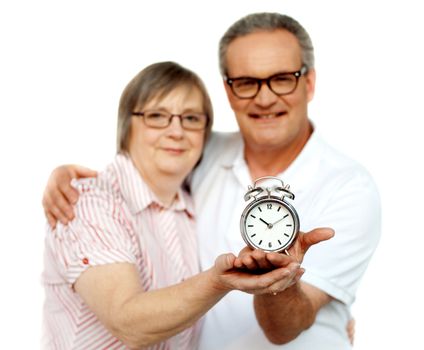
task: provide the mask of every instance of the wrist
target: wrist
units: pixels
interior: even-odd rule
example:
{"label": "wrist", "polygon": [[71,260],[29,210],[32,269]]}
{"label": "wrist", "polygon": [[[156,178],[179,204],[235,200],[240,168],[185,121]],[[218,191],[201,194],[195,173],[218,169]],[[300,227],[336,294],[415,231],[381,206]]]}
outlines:
{"label": "wrist", "polygon": [[214,266],[205,272],[208,274],[207,279],[207,280],[212,291],[217,294],[223,296],[233,289],[224,281],[218,270],[216,266]]}

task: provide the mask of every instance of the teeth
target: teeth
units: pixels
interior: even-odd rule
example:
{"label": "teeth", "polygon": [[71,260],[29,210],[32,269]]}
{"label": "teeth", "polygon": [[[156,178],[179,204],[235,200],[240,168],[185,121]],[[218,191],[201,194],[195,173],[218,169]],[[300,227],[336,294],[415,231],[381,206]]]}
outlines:
{"label": "teeth", "polygon": [[279,113],[262,114],[251,114],[251,117],[258,119],[268,119],[277,118],[281,116],[285,115],[285,112],[277,112]]}
{"label": "teeth", "polygon": [[256,115],[256,118],[266,119],[270,119],[275,117],[275,114],[268,114],[266,115]]}

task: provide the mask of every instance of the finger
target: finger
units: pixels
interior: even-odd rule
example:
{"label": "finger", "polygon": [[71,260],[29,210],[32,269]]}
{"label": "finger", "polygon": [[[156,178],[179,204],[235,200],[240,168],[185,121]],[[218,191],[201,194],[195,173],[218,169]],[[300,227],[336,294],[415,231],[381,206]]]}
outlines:
{"label": "finger", "polygon": [[305,271],[303,268],[300,268],[295,274],[293,280],[289,283],[288,287],[290,287],[299,282],[301,278]]}
{"label": "finger", "polygon": [[55,217],[48,212],[45,212],[45,215],[49,224],[52,229],[55,229],[57,221]]}
{"label": "finger", "polygon": [[303,235],[303,247],[305,250],[305,252],[313,245],[318,243],[329,239],[333,237],[335,233],[333,229],[329,228],[317,228]]}
{"label": "finger", "polygon": [[254,250],[248,246],[246,246],[240,251],[238,256],[240,257],[246,254],[249,254]]}
{"label": "finger", "polygon": [[269,294],[276,295],[284,291],[288,288],[294,284],[293,281],[293,276],[289,274],[286,279],[278,281],[273,284],[263,291],[260,291],[264,294]]}
{"label": "finger", "polygon": [[[58,188],[47,190],[46,188],[45,199],[43,202],[44,209],[54,215],[59,215],[56,219],[60,219],[59,216],[64,216],[68,220],[72,220],[74,217],[74,213],[72,205],[68,197],[66,197],[66,194],[62,192]],[[78,197],[78,193],[73,187],[72,190],[77,193],[72,196]],[[69,189],[68,192],[69,197]]]}
{"label": "finger", "polygon": [[246,255],[241,258],[240,257],[243,266],[248,269],[251,270],[255,270],[259,269],[259,266],[254,258],[250,255]]}
{"label": "finger", "polygon": [[304,243],[310,246],[329,239],[333,237],[335,233],[333,229],[331,228],[317,228],[305,234],[304,235]]}
{"label": "finger", "polygon": [[97,175],[97,171],[91,169],[83,166],[77,165],[71,165],[74,172],[75,178],[79,178],[96,177]]}
{"label": "finger", "polygon": [[220,273],[225,272],[230,270],[234,268],[234,264],[236,260],[236,258],[234,254],[230,253],[226,254],[223,254],[217,257],[215,261],[215,266]]}
{"label": "finger", "polygon": [[65,213],[61,211],[59,207],[55,206],[49,208],[49,215],[53,216],[56,220],[56,222],[59,221],[63,224],[66,225],[70,221]]}
{"label": "finger", "polygon": [[46,189],[42,201],[42,203],[46,217],[48,220],[50,225],[54,228],[58,220],[65,224],[69,221],[68,215],[59,208],[56,204],[56,202],[61,200],[60,197],[63,197],[59,191],[55,190],[50,190]]}
{"label": "finger", "polygon": [[290,272],[285,277],[278,281],[274,283],[268,288],[267,293],[275,295],[277,293],[281,292],[297,283],[302,275],[304,271],[304,269],[300,267],[298,263],[291,263],[287,269]]}
{"label": "finger", "polygon": [[266,290],[264,290],[258,291],[263,294],[270,294],[275,295],[279,293],[284,291],[295,284],[295,275],[297,274],[290,273],[290,274],[285,277],[285,278],[278,281],[269,286]]}
{"label": "finger", "polygon": [[295,283],[299,282],[301,278],[305,272],[305,269],[303,268],[298,268],[300,269],[296,272],[294,282],[295,280]]}
{"label": "finger", "polygon": [[268,261],[267,256],[267,252],[266,254],[263,250],[257,249],[253,251],[251,255],[253,260],[254,260],[259,269],[266,270],[273,268],[273,265]]}
{"label": "finger", "polygon": [[283,267],[287,266],[292,262],[296,262],[296,260],[291,256],[285,255],[287,254],[273,253],[267,253],[266,258],[269,262],[271,264],[275,267]]}
{"label": "finger", "polygon": [[355,319],[353,318],[351,318],[348,323],[347,326],[347,331],[349,340],[352,346],[353,345],[354,345],[355,326]]}
{"label": "finger", "polygon": [[64,180],[59,179],[58,186],[59,191],[55,192],[55,196],[54,200],[59,202],[55,203],[65,212],[73,212],[71,205],[76,203],[78,199],[79,195],[78,191],[73,187],[72,187],[69,179],[62,179]]}
{"label": "finger", "polygon": [[299,264],[293,264],[292,270],[289,268],[279,268],[258,276],[257,284],[255,289],[260,292],[265,292],[269,293],[269,289],[271,285],[276,285],[280,288],[284,288],[286,284],[290,283],[290,281],[294,278],[295,274],[295,270],[299,268]]}
{"label": "finger", "polygon": [[242,262],[241,259],[237,257],[234,262],[234,267],[240,269],[245,267]]}

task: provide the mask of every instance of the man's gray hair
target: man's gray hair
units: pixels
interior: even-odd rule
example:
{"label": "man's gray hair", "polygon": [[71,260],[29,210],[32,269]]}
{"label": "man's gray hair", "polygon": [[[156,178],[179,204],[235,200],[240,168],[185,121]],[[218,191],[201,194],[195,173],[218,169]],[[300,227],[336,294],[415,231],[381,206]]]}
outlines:
{"label": "man's gray hair", "polygon": [[240,19],[231,26],[222,37],[219,44],[219,57],[220,71],[223,76],[227,75],[227,67],[226,56],[229,44],[237,38],[254,32],[263,31],[271,31],[281,29],[286,30],[294,35],[297,39],[301,48],[303,64],[309,69],[314,67],[314,51],[311,39],[309,35],[302,25],[294,19],[288,16],[277,13],[255,13],[246,16]]}

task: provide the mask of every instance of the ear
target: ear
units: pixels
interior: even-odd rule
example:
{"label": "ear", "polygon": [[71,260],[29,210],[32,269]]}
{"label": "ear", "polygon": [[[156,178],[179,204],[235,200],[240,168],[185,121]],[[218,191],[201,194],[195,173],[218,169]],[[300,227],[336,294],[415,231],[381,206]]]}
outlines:
{"label": "ear", "polygon": [[307,99],[309,103],[312,99],[313,99],[315,91],[316,76],[316,72],[314,68],[313,68],[309,70],[305,76],[306,82],[306,87]]}

